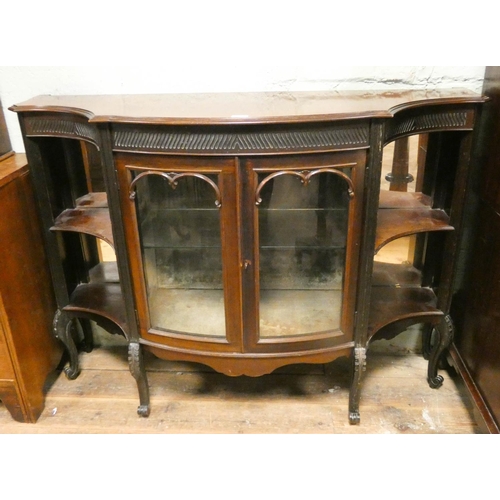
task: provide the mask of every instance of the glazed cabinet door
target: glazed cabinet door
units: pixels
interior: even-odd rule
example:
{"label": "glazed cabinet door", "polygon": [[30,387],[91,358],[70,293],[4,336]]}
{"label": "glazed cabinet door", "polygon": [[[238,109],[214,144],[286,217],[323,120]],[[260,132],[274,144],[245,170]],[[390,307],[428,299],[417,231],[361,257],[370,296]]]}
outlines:
{"label": "glazed cabinet door", "polygon": [[242,160],[244,183],[244,226],[250,229],[243,234],[243,247],[245,267],[244,286],[245,350],[255,352],[295,351],[326,348],[352,343],[355,311],[355,291],[361,222],[361,212],[365,161],[366,153],[362,150],[356,152],[274,157]]}
{"label": "glazed cabinet door", "polygon": [[362,199],[366,150],[325,154],[222,158],[183,157],[118,153],[114,158],[120,185],[120,194],[141,337],[147,342],[185,350],[242,353],[281,353],[352,347],[355,316],[356,282],[362,221]]}
{"label": "glazed cabinet door", "polygon": [[230,159],[207,159],[143,155],[119,154],[114,158],[119,177],[121,202],[130,257],[130,264],[142,339],[156,343],[166,343],[170,346],[182,348],[226,350],[233,351],[241,349],[240,281],[239,274],[235,162]]}

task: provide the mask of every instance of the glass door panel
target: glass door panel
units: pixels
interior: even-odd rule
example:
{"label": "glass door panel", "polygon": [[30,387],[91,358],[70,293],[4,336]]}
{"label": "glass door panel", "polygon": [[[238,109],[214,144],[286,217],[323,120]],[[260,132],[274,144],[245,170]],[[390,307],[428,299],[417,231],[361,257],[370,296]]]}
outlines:
{"label": "glass door panel", "polygon": [[343,289],[347,239],[350,179],[340,170],[332,172],[330,168],[328,172],[302,172],[258,173],[259,272],[260,292],[259,316],[260,338],[293,336],[338,330],[341,324]]}
{"label": "glass door panel", "polygon": [[151,327],[155,329],[205,336],[225,337],[225,320],[221,241],[220,202],[216,174],[171,174],[149,172],[144,177],[136,176],[132,183],[135,193],[136,205]]}

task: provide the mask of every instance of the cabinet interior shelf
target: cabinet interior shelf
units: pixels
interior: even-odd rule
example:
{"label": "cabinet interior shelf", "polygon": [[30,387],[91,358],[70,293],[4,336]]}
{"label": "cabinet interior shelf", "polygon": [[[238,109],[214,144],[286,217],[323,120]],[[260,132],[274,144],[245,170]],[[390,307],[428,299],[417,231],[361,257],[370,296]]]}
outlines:
{"label": "cabinet interior shelf", "polygon": [[113,247],[114,246],[111,222],[105,193],[92,193],[78,199],[76,207],[65,210],[57,217],[50,231],[67,231],[88,234],[94,236],[103,240]]}

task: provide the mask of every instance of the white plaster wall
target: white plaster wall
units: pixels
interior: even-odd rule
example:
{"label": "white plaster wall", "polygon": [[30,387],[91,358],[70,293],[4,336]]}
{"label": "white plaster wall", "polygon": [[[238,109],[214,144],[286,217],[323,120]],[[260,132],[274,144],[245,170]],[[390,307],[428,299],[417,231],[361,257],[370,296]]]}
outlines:
{"label": "white plaster wall", "polygon": [[138,93],[208,92],[287,90],[363,89],[386,88],[444,88],[461,87],[481,92],[485,66],[337,66],[315,59],[309,64],[280,66],[273,63],[273,55],[259,63],[255,62],[238,65],[227,61],[223,66],[203,64],[198,60],[191,64],[187,59],[166,65],[92,66],[0,66],[0,96],[13,149],[22,153],[24,149],[16,115],[6,108],[40,94],[105,94]]}

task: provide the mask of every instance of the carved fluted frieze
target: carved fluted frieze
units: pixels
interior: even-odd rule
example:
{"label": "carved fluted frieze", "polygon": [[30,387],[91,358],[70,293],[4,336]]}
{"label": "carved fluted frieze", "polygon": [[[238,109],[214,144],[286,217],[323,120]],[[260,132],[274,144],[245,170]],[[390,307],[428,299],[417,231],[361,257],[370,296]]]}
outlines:
{"label": "carved fluted frieze", "polygon": [[229,128],[224,126],[207,129],[202,127],[159,127],[154,130],[130,126],[115,126],[113,136],[113,148],[119,151],[139,151],[216,154],[245,154],[311,151],[325,151],[367,147],[369,126],[367,121],[362,123],[356,122],[342,122],[329,125],[310,127],[261,127],[257,129],[250,127]]}
{"label": "carved fluted frieze", "polygon": [[25,116],[26,135],[29,137],[61,137],[78,139],[90,142],[99,147],[99,136],[95,125],[89,123],[85,117],[77,115],[61,113],[38,113]]}

